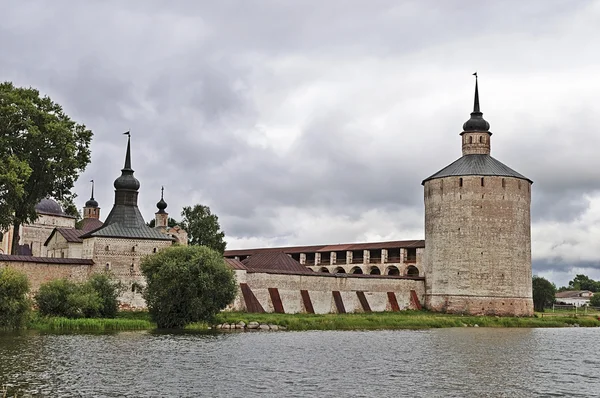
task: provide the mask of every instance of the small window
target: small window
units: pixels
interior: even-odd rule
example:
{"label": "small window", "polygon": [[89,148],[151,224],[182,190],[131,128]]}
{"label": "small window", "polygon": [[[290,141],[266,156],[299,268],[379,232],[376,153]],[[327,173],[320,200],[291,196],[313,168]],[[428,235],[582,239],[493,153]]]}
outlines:
{"label": "small window", "polygon": [[110,269],[110,265],[111,264],[107,263],[105,265],[105,271],[109,271]]}
{"label": "small window", "polygon": [[135,252],[135,246],[133,246],[131,250],[133,252]]}
{"label": "small window", "polygon": [[135,293],[136,290],[135,285],[136,284],[132,284],[131,287],[131,292]]}
{"label": "small window", "polygon": [[479,136],[479,143],[482,143],[483,141],[483,137],[481,136]]}
{"label": "small window", "polygon": [[153,248],[153,253],[156,253],[157,252],[157,248]]}
{"label": "small window", "polygon": [[130,266],[130,274],[133,275],[134,273],[134,266],[133,262]]}
{"label": "small window", "polygon": [[469,138],[469,142],[471,145],[473,141],[473,137],[471,135]]}
{"label": "small window", "polygon": [[463,178],[459,178],[459,187],[463,187]]}
{"label": "small window", "polygon": [[503,177],[501,181],[502,185],[502,188],[505,188],[506,187],[505,180]]}
{"label": "small window", "polygon": [[485,186],[484,179],[484,177],[482,177],[481,180],[481,185],[482,187]]}
{"label": "small window", "polygon": [[3,234],[0,230],[0,242],[4,241],[3,240]]}
{"label": "small window", "polygon": [[105,251],[109,251],[109,247],[108,244],[105,248]]}

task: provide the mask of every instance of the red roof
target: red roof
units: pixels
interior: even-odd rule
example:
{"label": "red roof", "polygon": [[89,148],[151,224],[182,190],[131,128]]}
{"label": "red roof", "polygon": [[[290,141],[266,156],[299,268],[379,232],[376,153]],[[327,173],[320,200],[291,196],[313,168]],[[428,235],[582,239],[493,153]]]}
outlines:
{"label": "red roof", "polygon": [[227,258],[224,258],[225,261],[228,266],[235,270],[247,270],[247,269],[239,260]]}
{"label": "red roof", "polygon": [[254,254],[242,261],[242,264],[249,270],[253,271],[260,270],[283,271],[299,273],[313,273],[313,271],[305,267],[288,255],[280,251],[278,252],[265,252]]}
{"label": "red roof", "polygon": [[425,247],[425,240],[404,240],[402,241],[389,241],[383,242],[361,243],[338,244],[328,245],[299,246],[283,247],[263,248],[226,250],[224,256],[229,257],[249,255],[266,252],[282,252],[288,254],[299,253],[322,252],[361,250],[375,250],[382,249],[405,248],[421,248]]}
{"label": "red roof", "polygon": [[81,223],[81,228],[82,233],[89,232],[90,232],[99,228],[103,226],[103,222],[98,219],[92,218],[84,218]]}

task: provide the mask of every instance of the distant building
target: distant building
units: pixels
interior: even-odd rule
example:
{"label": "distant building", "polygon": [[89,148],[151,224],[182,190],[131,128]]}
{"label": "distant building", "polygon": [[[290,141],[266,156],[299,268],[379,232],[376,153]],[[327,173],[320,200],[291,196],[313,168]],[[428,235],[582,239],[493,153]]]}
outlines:
{"label": "distant building", "polygon": [[555,298],[557,304],[573,305],[577,307],[585,306],[589,305],[590,300],[594,293],[590,291],[586,290],[578,290],[576,291],[564,291],[556,293]]}

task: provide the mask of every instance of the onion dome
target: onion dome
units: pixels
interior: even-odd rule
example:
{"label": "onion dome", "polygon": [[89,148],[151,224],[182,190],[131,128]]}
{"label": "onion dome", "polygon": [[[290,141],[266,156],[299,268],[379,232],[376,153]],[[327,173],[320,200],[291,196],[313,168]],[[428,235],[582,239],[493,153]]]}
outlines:
{"label": "onion dome", "polygon": [[85,207],[96,208],[100,205],[98,203],[94,198],[94,180],[91,180],[92,186],[91,195],[89,200],[85,202]]}
{"label": "onion dome", "polygon": [[124,168],[121,170],[123,174],[114,181],[114,186],[116,190],[127,190],[136,191],[139,189],[140,185],[139,181],[133,176],[134,171],[131,167],[130,142],[130,136],[127,132],[128,136],[128,141]]}
{"label": "onion dome", "polygon": [[163,197],[164,193],[164,187],[161,187],[161,198],[159,202],[156,205],[159,210],[157,213],[162,214],[164,214],[167,207],[167,203],[165,202]]}
{"label": "onion dome", "polygon": [[61,206],[54,200],[50,198],[43,198],[35,207],[36,212],[39,213],[51,215],[59,215],[64,216],[65,214]]}
{"label": "onion dome", "polygon": [[475,73],[476,81],[475,92],[474,105],[473,112],[469,115],[471,115],[470,119],[463,124],[463,132],[488,132],[490,127],[489,123],[483,119],[480,109],[479,101],[478,88],[477,73]]}

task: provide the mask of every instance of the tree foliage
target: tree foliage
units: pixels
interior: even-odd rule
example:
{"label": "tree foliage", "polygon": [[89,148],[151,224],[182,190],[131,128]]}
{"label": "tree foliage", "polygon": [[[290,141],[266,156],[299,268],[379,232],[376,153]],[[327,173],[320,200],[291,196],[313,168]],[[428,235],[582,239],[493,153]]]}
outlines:
{"label": "tree foliage", "polygon": [[600,292],[596,293],[594,293],[594,295],[590,298],[590,302],[589,305],[593,307],[600,307]]}
{"label": "tree foliage", "polygon": [[26,275],[11,268],[7,268],[0,269],[0,328],[20,328],[26,323],[31,307],[31,303],[27,296],[29,289],[29,283]]}
{"label": "tree foliage", "polygon": [[230,303],[235,297],[236,285],[233,273],[226,265],[220,253],[203,246],[174,246],[152,256],[148,256],[141,262],[141,269],[148,283],[143,293],[152,318],[157,324],[159,328],[181,328],[190,323],[201,321],[211,321],[216,314]]}
{"label": "tree foliage", "polygon": [[569,283],[568,290],[588,290],[594,292],[600,292],[600,282],[592,279],[585,275],[581,274],[577,274]]}
{"label": "tree foliage", "polygon": [[96,318],[100,317],[109,318],[115,317],[118,309],[118,296],[121,291],[121,284],[106,274],[94,274],[87,282],[78,283],[63,279],[53,280],[41,285],[35,297],[40,314],[47,316],[58,316],[70,318]]}
{"label": "tree foliage", "polygon": [[[41,97],[37,89],[29,88],[19,88],[8,82],[0,83],[0,170],[0,227],[6,229],[12,225],[17,232],[21,224],[33,222],[38,217],[34,207],[41,199],[50,196],[60,201],[68,200],[72,188],[80,172],[84,170],[90,160],[90,143],[93,133],[84,126],[73,121],[65,114],[61,106],[55,103],[47,96]],[[19,237],[15,233],[12,246],[14,253]]]}
{"label": "tree foliage", "polygon": [[220,229],[217,215],[213,214],[208,206],[198,204],[193,207],[184,207],[181,214],[183,218],[181,225],[188,235],[188,244],[206,246],[222,254],[225,251],[226,243],[224,239],[225,234]]}
{"label": "tree foliage", "polygon": [[534,275],[532,279],[533,297],[534,310],[537,311],[543,312],[545,308],[553,304],[555,300],[556,290],[555,285],[546,279],[542,277],[536,276]]}

